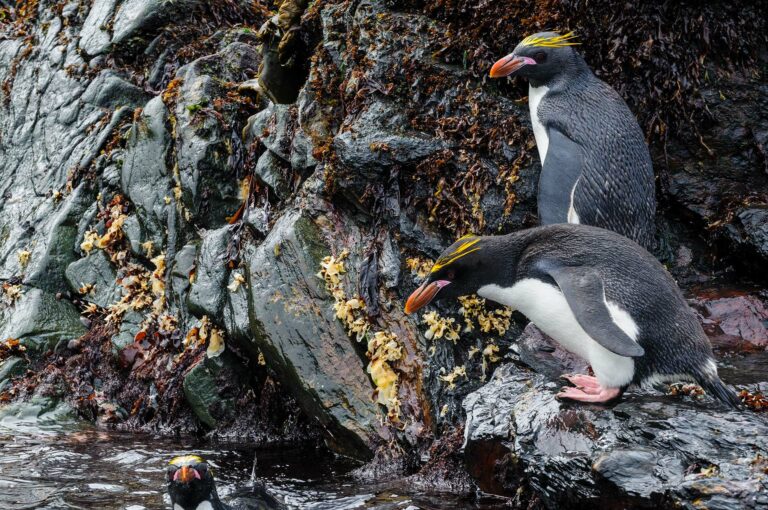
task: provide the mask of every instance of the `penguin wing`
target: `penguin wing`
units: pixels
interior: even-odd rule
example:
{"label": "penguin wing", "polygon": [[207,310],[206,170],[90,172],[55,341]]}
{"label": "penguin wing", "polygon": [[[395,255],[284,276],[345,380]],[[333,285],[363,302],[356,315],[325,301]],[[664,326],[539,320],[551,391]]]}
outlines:
{"label": "penguin wing", "polygon": [[644,349],[616,325],[607,307],[602,279],[595,270],[583,267],[549,267],[546,271],[555,281],[560,288],[568,304],[579,324],[590,337],[608,350],[618,355],[628,357],[636,357],[644,355]]}
{"label": "penguin wing", "polygon": [[545,159],[539,180],[538,201],[538,210],[541,224],[568,223],[568,210],[572,204],[573,192],[582,174],[584,163],[583,149],[555,127],[548,127],[548,146]]}

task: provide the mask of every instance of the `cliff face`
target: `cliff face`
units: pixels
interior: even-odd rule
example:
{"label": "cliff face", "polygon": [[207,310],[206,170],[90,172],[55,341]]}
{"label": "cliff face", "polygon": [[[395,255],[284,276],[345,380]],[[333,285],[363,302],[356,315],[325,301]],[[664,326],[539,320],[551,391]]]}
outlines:
{"label": "cliff face", "polygon": [[[0,3],[0,75],[4,76],[0,112],[0,339],[11,339],[0,352],[2,400],[23,399],[33,394],[62,395],[87,417],[125,429],[208,431],[271,443],[323,440],[333,449],[356,457],[386,459],[394,475],[417,473],[411,482],[470,490],[475,482],[449,474],[465,460],[446,445],[455,444],[466,418],[470,470],[484,489],[511,493],[524,485],[527,499],[559,504],[545,484],[584,479],[572,504],[599,499],[606,487],[629,502],[686,502],[710,497],[716,486],[696,479],[695,488],[674,489],[685,476],[722,462],[731,501],[757,503],[757,471],[737,467],[749,448],[734,454],[704,433],[696,445],[650,441],[625,409],[578,412],[551,399],[556,386],[522,365],[544,372],[557,353],[546,347],[525,350],[516,316],[476,300],[421,318],[405,318],[401,305],[440,250],[463,233],[503,233],[535,224],[535,191],[539,166],[529,126],[524,84],[487,81],[489,64],[526,34],[545,28],[578,29],[587,61],[626,98],[646,130],[658,177],[662,256],[685,284],[711,285],[711,275],[724,271],[749,280],[768,259],[768,88],[765,81],[766,7],[747,2],[705,7],[651,3],[617,6],[613,2],[503,3],[388,1],[285,2],[274,19],[265,2],[223,1],[97,0],[65,3],[46,1]],[[654,407],[637,411],[665,428],[687,432],[679,423],[696,415],[714,430],[725,418],[709,406],[670,402],[669,414]],[[521,429],[531,408],[494,400],[488,385],[462,403],[465,396],[482,386],[505,355],[511,362],[494,379],[499,391],[526,401],[542,412]],[[581,446],[570,460],[526,437],[565,430]],[[765,304],[753,296],[745,316],[759,344]],[[625,483],[639,464],[664,465],[639,489]],[[550,481],[528,470],[538,464],[560,466]],[[736,423],[762,431],[763,422],[750,414]],[[599,441],[601,427],[618,431],[609,446]],[[630,465],[620,465],[619,448],[631,448]],[[499,424],[495,430],[481,429],[477,420]],[[597,476],[588,468],[604,455]],[[381,461],[359,476],[385,469]],[[766,451],[758,437],[752,450]]]}

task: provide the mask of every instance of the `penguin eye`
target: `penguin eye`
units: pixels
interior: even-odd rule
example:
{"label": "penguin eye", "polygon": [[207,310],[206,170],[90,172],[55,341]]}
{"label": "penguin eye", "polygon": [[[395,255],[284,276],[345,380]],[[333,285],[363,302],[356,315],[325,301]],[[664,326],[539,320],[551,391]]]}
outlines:
{"label": "penguin eye", "polygon": [[539,51],[533,57],[536,62],[540,64],[545,62],[547,58],[547,56],[545,52],[541,51]]}
{"label": "penguin eye", "polygon": [[455,271],[453,270],[449,270],[447,274],[447,279],[450,281],[454,281],[455,279]]}
{"label": "penguin eye", "polygon": [[169,466],[167,470],[168,481],[169,480],[170,482],[173,478],[174,473],[178,470],[178,467],[176,466]]}
{"label": "penguin eye", "polygon": [[202,475],[203,475],[207,472],[208,468],[208,465],[205,463],[200,463],[195,466],[195,469]]}

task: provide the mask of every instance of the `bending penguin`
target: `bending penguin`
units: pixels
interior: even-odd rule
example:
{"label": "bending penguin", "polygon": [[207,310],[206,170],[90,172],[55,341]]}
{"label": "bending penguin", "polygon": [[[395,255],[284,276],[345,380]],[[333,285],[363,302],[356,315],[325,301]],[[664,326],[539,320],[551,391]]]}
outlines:
{"label": "bending penguin", "polygon": [[594,75],[584,60],[574,49],[574,34],[559,35],[553,32],[543,32],[525,38],[512,53],[494,63],[489,77],[520,76],[529,79],[529,108],[535,138],[542,165],[538,194],[538,209],[541,224],[566,223],[584,224],[602,227],[624,235],[651,250],[655,243],[655,186],[651,158],[639,125],[624,101],[615,90]]}
{"label": "bending penguin", "polygon": [[435,263],[427,279],[407,300],[404,312],[413,313],[433,301],[476,293],[480,296],[517,309],[564,348],[589,362],[596,376],[570,375],[565,378],[576,386],[564,388],[557,397],[586,402],[606,402],[620,397],[628,386],[686,380],[696,382],[719,400],[734,408],[740,405],[738,396],[720,380],[710,344],[699,322],[672,278],[652,255],[633,241],[607,230],[584,225],[558,224],[525,230],[502,236],[464,237],[448,248]]}

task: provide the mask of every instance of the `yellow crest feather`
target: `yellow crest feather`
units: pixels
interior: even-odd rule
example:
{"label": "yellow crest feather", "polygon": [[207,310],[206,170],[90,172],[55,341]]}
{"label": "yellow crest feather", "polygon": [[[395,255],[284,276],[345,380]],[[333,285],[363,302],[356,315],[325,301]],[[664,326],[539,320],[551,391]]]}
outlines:
{"label": "yellow crest feather", "polygon": [[439,258],[433,266],[430,272],[433,273],[449,265],[459,259],[469,254],[477,251],[481,249],[480,247],[471,248],[481,241],[480,237],[469,234],[462,237],[456,242],[464,240],[455,250],[448,254]]}
{"label": "yellow crest feather", "polygon": [[548,37],[544,37],[536,35],[532,35],[525,38],[521,43],[522,45],[527,46],[541,47],[558,48],[569,46],[579,45],[580,43],[575,41],[577,35],[572,31],[566,34]]}

